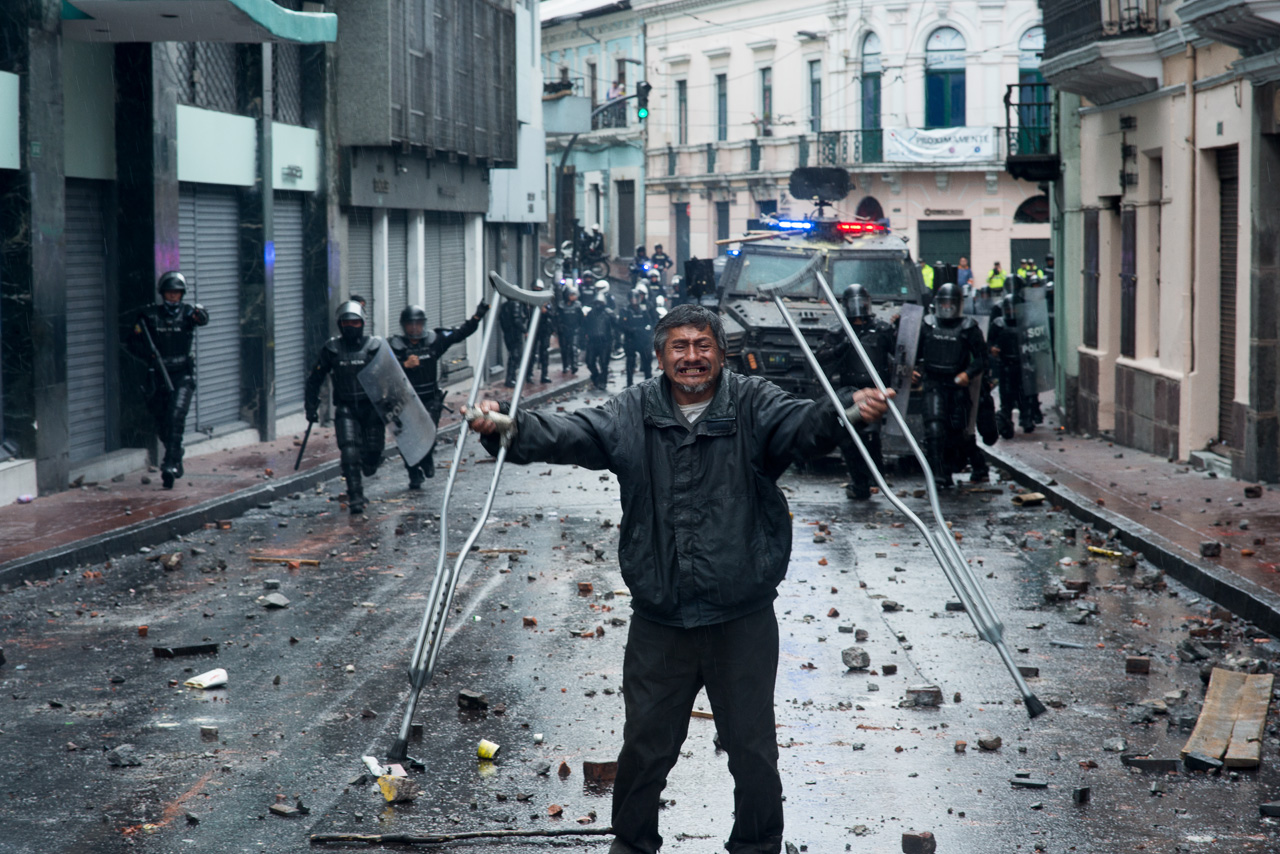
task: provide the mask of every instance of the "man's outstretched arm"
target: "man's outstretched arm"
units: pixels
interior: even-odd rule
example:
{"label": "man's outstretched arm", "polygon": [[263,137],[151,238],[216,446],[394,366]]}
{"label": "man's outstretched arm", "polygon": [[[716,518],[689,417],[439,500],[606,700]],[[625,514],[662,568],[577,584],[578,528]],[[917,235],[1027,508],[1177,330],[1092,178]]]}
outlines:
{"label": "man's outstretched arm", "polygon": [[[511,430],[508,448],[508,459],[518,464],[537,462],[578,465],[591,470],[610,469],[611,453],[617,428],[616,410],[611,401],[600,407],[580,410],[565,416],[519,411],[515,422],[506,428],[486,417],[471,422],[471,429],[480,434],[482,444],[492,454],[497,452],[504,430]],[[483,413],[505,413],[508,404],[486,400],[478,403],[477,408]]]}

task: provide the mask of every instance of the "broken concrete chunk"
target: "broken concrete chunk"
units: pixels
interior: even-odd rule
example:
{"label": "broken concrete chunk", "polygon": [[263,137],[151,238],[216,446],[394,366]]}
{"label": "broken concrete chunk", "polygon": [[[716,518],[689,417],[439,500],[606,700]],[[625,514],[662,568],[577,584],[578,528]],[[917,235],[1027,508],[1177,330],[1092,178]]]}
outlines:
{"label": "broken concrete chunk", "polygon": [[1046,789],[1048,786],[1048,782],[1041,779],[1026,777],[1015,777],[1008,780],[1013,788],[1036,789]]}
{"label": "broken concrete chunk", "polygon": [[281,582],[277,579],[263,579],[263,588],[267,590],[279,590],[281,586]]}
{"label": "broken concrete chunk", "polygon": [[201,739],[204,741],[217,741],[219,736],[219,730],[217,726],[205,725],[200,725],[200,731]]}
{"label": "broken concrete chunk", "polygon": [[902,836],[902,851],[906,854],[935,854],[937,847],[936,839],[931,832],[924,831],[922,832],[904,832]]}
{"label": "broken concrete chunk", "polygon": [[1200,555],[1203,557],[1219,557],[1221,554],[1221,544],[1214,541],[1204,541],[1199,544]]}
{"label": "broken concrete chunk", "polygon": [[1260,809],[1261,815],[1269,817],[1280,817],[1280,801],[1261,804]]}
{"label": "broken concrete chunk", "polygon": [[1127,748],[1127,743],[1125,739],[1121,737],[1114,737],[1106,739],[1102,744],[1104,751],[1118,753],[1123,753]]}
{"label": "broken concrete chunk", "polygon": [[262,597],[260,600],[263,606],[269,609],[281,609],[286,608],[290,605],[290,600],[282,594],[277,592],[273,592]]}
{"label": "broken concrete chunk", "polygon": [[902,610],[902,606],[894,600],[884,599],[881,603],[882,610],[889,612],[894,612]]}
{"label": "broken concrete chunk", "polygon": [[1091,798],[1091,787],[1075,787],[1072,792],[1072,799],[1075,804],[1082,805],[1088,803]]}
{"label": "broken concrete chunk", "polygon": [[867,630],[863,629],[856,629],[854,633],[856,641],[860,643],[866,642],[869,638],[869,634]]}
{"label": "broken concrete chunk", "polygon": [[1133,674],[1149,674],[1151,661],[1150,656],[1126,656],[1125,667],[1126,673]]}
{"label": "broken concrete chunk", "polygon": [[1000,749],[1002,745],[1002,737],[989,733],[982,733],[978,739],[978,744],[981,749],[987,751],[995,751]]}
{"label": "broken concrete chunk", "polygon": [[274,814],[283,817],[295,817],[302,814],[299,810],[286,804],[276,803],[269,806],[269,811]]}
{"label": "broken concrete chunk", "polygon": [[870,665],[870,656],[863,648],[854,646],[844,649],[841,654],[842,661],[847,668],[851,670],[862,670],[867,669]]}
{"label": "broken concrete chunk", "polygon": [[963,612],[967,610],[963,602],[953,600],[951,601],[947,601],[945,605],[945,610],[949,612]]}
{"label": "broken concrete chunk", "polygon": [[1025,678],[1039,678],[1039,668],[1035,666],[1023,665],[1019,665],[1018,669],[1021,675]]}
{"label": "broken concrete chunk", "polygon": [[1177,772],[1180,768],[1180,763],[1178,759],[1169,759],[1153,758],[1147,755],[1122,754],[1120,758],[1123,765],[1145,771],[1164,773]]}
{"label": "broken concrete chunk", "polygon": [[919,707],[936,707],[941,705],[943,701],[943,695],[940,687],[933,685],[917,685],[908,687],[906,691],[906,698],[910,704]]}
{"label": "broken concrete chunk", "polygon": [[1188,771],[1203,771],[1209,773],[1220,771],[1223,766],[1222,760],[1197,751],[1194,751],[1186,754],[1183,758],[1184,765]]}
{"label": "broken concrete chunk", "polygon": [[110,765],[118,767],[136,767],[142,764],[141,760],[136,754],[136,750],[132,744],[121,744],[106,753],[107,760]]}
{"label": "broken concrete chunk", "polygon": [[583,765],[584,781],[589,784],[600,785],[612,784],[616,778],[618,765],[617,761],[600,762],[584,760]]}
{"label": "broken concrete chunk", "polygon": [[458,692],[457,701],[459,708],[468,709],[487,709],[489,705],[486,695],[482,692],[470,689],[463,689]]}
{"label": "broken concrete chunk", "polygon": [[881,671],[882,675],[887,676],[895,675],[898,670],[898,666],[895,664],[885,664],[881,666]]}
{"label": "broken concrete chunk", "polygon": [[401,803],[413,801],[418,795],[418,786],[413,780],[407,777],[400,777],[389,775],[384,775],[379,777],[377,781],[380,790],[388,803]]}
{"label": "broken concrete chunk", "polygon": [[172,658],[191,655],[217,654],[220,646],[216,643],[204,643],[191,645],[171,647],[153,647],[153,655],[157,658]]}

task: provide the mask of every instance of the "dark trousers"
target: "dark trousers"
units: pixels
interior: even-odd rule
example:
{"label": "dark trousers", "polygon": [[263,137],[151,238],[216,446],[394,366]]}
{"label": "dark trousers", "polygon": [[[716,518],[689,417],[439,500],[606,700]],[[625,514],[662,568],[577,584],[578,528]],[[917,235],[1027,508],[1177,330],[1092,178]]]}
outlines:
{"label": "dark trousers", "polygon": [[613,797],[612,824],[616,837],[609,854],[653,854],[663,844],[657,826],[660,796],[687,734],[692,706],[700,689],[706,687],[721,745],[728,755],[728,767],[734,779],[735,822],[726,847],[731,854],[775,854],[781,850],[783,827],[782,790],[779,774],[774,712],[774,691],[779,651],[777,622],[771,605],[755,613],[717,625],[689,629],[667,626],[633,616],[623,666],[626,719]]}
{"label": "dark trousers", "polygon": [[557,333],[563,371],[576,372],[579,368],[576,348],[577,328],[561,326]]}
{"label": "dark trousers", "polygon": [[955,464],[958,453],[964,449],[971,403],[969,389],[955,385],[953,375],[927,375],[923,388],[923,413],[925,433],[925,452],[936,481],[949,483],[953,472],[964,466]]}
{"label": "dark trousers", "polygon": [[[506,374],[505,378],[507,382],[514,383],[518,374],[520,361],[522,354],[525,340],[525,336],[521,334],[512,336],[504,334],[504,342],[506,350]],[[529,366],[529,375],[532,376],[532,359]]]}
{"label": "dark trousers", "polygon": [[[543,323],[540,327],[534,347],[533,355],[541,369],[541,378],[548,378],[550,358],[550,330],[546,326],[547,320],[543,317]],[[533,362],[531,359],[531,371],[530,378],[532,378],[532,366]],[[547,329],[546,334],[543,333],[542,329]]]}
{"label": "dark trousers", "polygon": [[156,390],[151,396],[148,403],[157,435],[166,448],[162,466],[180,469],[184,455],[183,442],[185,424],[196,387],[194,371],[174,371],[169,374],[174,387],[170,392],[157,372],[154,378]]}
{"label": "dark trousers", "polygon": [[348,497],[353,500],[363,500],[362,475],[370,476],[375,473],[380,463],[385,446],[385,426],[370,403],[363,401],[357,404],[338,404],[335,410],[334,421],[337,443],[340,450],[342,471],[347,483]]}
{"label": "dark trousers", "polygon": [[[424,478],[434,477],[434,452],[435,442],[431,450],[424,459],[415,466],[410,466],[405,460],[405,465],[409,475],[411,484],[416,483],[421,483]],[[428,392],[419,392],[419,398],[437,427],[442,413],[443,401],[443,394],[437,390]]]}
{"label": "dark trousers", "polygon": [[606,386],[608,377],[608,369],[611,353],[611,338],[607,336],[587,336],[585,349],[587,366],[591,374],[592,379],[596,386],[602,389]]}
{"label": "dark trousers", "polygon": [[[873,479],[869,468],[852,440],[846,433],[841,439],[840,450],[850,475],[850,486],[853,491],[864,495],[868,494]],[[877,469],[883,471],[882,445],[880,425],[855,424],[855,429],[859,437],[870,453]]]}
{"label": "dark trousers", "polygon": [[641,368],[645,379],[651,378],[652,374],[653,345],[651,335],[646,341],[644,337],[634,337],[628,336],[625,340],[625,367],[628,386],[632,386],[637,365]]}

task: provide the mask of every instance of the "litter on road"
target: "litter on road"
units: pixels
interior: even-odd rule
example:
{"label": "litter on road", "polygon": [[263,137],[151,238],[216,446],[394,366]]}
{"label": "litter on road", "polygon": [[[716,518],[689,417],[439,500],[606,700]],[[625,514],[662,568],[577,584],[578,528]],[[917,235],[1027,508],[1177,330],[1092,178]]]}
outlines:
{"label": "litter on road", "polygon": [[187,687],[202,689],[210,689],[225,686],[228,679],[228,674],[226,670],[222,668],[216,668],[187,680],[183,684]]}

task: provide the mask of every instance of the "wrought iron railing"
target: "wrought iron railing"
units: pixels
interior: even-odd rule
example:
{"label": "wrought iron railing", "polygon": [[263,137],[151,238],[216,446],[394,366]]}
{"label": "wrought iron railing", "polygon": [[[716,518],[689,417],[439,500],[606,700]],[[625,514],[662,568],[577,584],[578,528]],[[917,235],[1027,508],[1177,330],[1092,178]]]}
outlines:
{"label": "wrought iron railing", "polygon": [[1158,0],[1054,0],[1043,4],[1043,22],[1046,38],[1044,57],[1049,58],[1106,38],[1151,34],[1158,31]]}
{"label": "wrought iron railing", "polygon": [[841,165],[883,162],[883,129],[870,129],[821,132],[817,134],[819,165]]}
{"label": "wrought iron railing", "polygon": [[1046,83],[1009,84],[1004,98],[1006,123],[1004,130],[1007,154],[1011,157],[1053,154],[1052,126],[1053,122],[1053,100],[1051,87]]}

